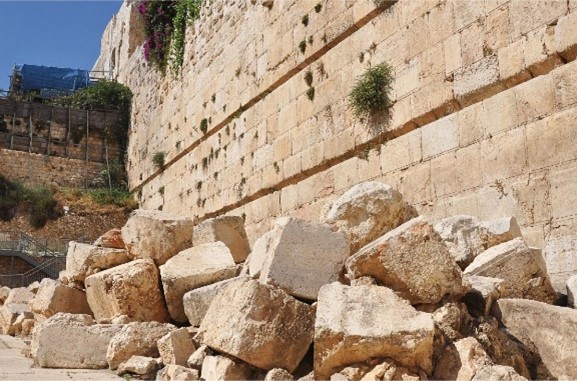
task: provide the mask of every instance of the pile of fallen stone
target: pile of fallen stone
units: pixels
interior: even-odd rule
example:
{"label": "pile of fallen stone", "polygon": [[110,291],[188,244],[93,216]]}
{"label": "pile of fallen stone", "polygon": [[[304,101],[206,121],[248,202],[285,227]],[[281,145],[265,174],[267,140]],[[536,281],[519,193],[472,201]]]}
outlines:
{"label": "pile of fallen stone", "polygon": [[[260,237],[250,249],[241,217],[223,216],[194,225],[193,220],[158,211],[136,210],[123,228],[108,232],[92,245],[71,242],[65,270],[57,281],[48,279],[27,288],[0,289],[0,326],[5,334],[31,336],[31,355],[38,366],[56,368],[110,368],[122,374],[162,380],[315,379],[348,380],[419,380],[423,379],[510,380],[557,378],[577,378],[577,310],[563,306],[551,284],[541,252],[526,245],[514,217],[482,222],[471,216],[455,216],[434,223],[416,215],[398,192],[382,183],[370,182],[355,186],[331,204],[320,222],[279,217],[272,230]],[[568,282],[570,304],[577,281],[575,277]]]}

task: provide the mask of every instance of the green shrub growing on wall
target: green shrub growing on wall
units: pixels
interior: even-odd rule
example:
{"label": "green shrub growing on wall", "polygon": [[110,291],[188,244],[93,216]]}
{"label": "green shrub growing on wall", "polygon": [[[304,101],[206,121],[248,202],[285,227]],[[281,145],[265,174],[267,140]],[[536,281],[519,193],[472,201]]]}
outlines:
{"label": "green shrub growing on wall", "polygon": [[165,163],[165,153],[164,151],[160,151],[156,153],[155,153],[152,159],[152,161],[155,167],[159,169],[163,168]]}
{"label": "green shrub growing on wall", "polygon": [[56,219],[58,216],[58,204],[51,189],[41,185],[25,185],[7,180],[4,176],[0,175],[0,220],[8,221],[13,218],[17,209],[21,207],[25,208],[28,214],[29,223],[36,228],[44,226],[49,219]]}
{"label": "green shrub growing on wall", "polygon": [[390,92],[392,88],[393,76],[391,67],[386,62],[370,68],[359,77],[349,95],[349,104],[358,117],[366,116],[386,110],[391,106]]}

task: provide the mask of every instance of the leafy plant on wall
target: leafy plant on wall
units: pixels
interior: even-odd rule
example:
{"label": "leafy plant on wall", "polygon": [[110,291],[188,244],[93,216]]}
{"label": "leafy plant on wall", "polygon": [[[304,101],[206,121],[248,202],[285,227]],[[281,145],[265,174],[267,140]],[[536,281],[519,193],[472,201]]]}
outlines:
{"label": "leafy plant on wall", "polygon": [[151,0],[142,0],[137,2],[137,10],[144,20],[144,26],[146,37],[144,44],[144,53],[145,59],[164,74],[169,64],[175,73],[178,73],[182,65],[184,58],[184,51],[186,26],[200,17],[200,10],[204,0],[187,0],[173,1]]}

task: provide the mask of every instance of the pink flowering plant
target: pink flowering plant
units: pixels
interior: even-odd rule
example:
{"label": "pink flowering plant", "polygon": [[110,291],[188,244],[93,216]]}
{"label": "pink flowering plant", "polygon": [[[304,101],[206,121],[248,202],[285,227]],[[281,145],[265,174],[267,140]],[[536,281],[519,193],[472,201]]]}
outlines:
{"label": "pink flowering plant", "polygon": [[139,0],[137,3],[137,9],[139,13],[143,18],[146,37],[144,44],[144,53],[145,59],[158,69],[165,73],[167,65],[170,63],[176,74],[182,65],[184,54],[184,40],[186,25],[194,20],[199,18],[203,0],[179,0],[175,1],[157,0]]}

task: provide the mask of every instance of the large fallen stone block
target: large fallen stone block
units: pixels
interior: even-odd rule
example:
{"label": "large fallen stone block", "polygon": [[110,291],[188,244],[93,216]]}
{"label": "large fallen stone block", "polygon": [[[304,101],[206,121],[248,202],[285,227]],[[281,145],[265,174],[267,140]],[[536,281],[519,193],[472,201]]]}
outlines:
{"label": "large fallen stone block", "polygon": [[10,289],[9,293],[7,297],[4,302],[4,305],[13,304],[27,304],[34,298],[35,294],[26,288],[22,287],[23,288],[16,288]]}
{"label": "large fallen stone block", "polygon": [[464,294],[467,288],[463,284],[461,269],[452,258],[445,244],[434,230],[431,224],[420,217],[408,222],[391,231],[364,247],[346,261],[346,267],[348,276],[351,280],[366,276],[372,277],[383,285],[390,288],[413,304],[430,303],[436,303],[440,301],[446,296],[458,297]]}
{"label": "large fallen stone block", "polygon": [[458,380],[469,381],[473,378],[480,367],[486,365],[493,365],[493,363],[479,342],[474,337],[468,337],[457,341],[453,344],[445,347],[438,360],[433,375],[434,379],[439,380]]}
{"label": "large fallen stone block", "polygon": [[201,370],[201,379],[215,381],[238,380],[249,380],[254,379],[255,370],[246,363],[223,356],[206,356],[204,359]]}
{"label": "large fallen stone block", "polygon": [[122,239],[121,229],[115,228],[106,232],[97,239],[94,243],[94,245],[106,248],[125,249],[125,245]]}
{"label": "large fallen stone block", "polygon": [[216,350],[233,356],[261,369],[283,368],[291,372],[296,368],[306,353],[313,337],[314,312],[312,307],[293,298],[283,291],[260,283],[254,280],[246,279],[234,283],[234,287],[227,287],[215,297],[202,322],[198,333],[200,342]]}
{"label": "large fallen stone block", "polygon": [[171,324],[164,324],[156,322],[134,322],[122,326],[116,335],[111,339],[107,350],[106,357],[110,369],[117,369],[119,365],[134,356],[156,357],[160,356],[157,344],[158,340],[172,331],[176,330],[176,327]]}
{"label": "large fallen stone block", "polygon": [[196,246],[207,243],[222,241],[229,249],[236,264],[245,261],[250,251],[250,247],[244,226],[244,221],[242,217],[238,216],[222,216],[206,220],[195,226],[193,232],[193,245]]}
{"label": "large fallen stone block", "polygon": [[169,318],[160,287],[160,279],[158,270],[151,259],[143,259],[133,261],[90,276],[85,280],[87,300],[97,320],[112,319],[121,315],[125,315],[132,319],[143,321],[152,321],[167,322]]}
{"label": "large fallen stone block", "polygon": [[109,342],[114,335],[120,331],[121,325],[106,325],[94,324],[93,318],[88,315],[77,315],[62,313],[58,313],[45,321],[34,329],[31,344],[31,353],[35,363],[40,367],[51,368],[89,368],[96,369],[108,367],[106,355]]}
{"label": "large fallen stone block", "polygon": [[186,322],[187,318],[184,311],[183,302],[183,298],[184,294],[191,290],[230,278],[236,276],[236,266],[229,249],[223,242],[214,242],[193,247],[185,250],[168,260],[164,265],[160,266],[160,272],[165,298],[169,313],[172,319],[179,322]]}
{"label": "large fallen stone block", "polygon": [[192,335],[187,328],[180,328],[180,329],[172,331],[159,339],[157,344],[160,356],[162,359],[162,363],[166,365],[171,364],[186,366],[187,365],[187,361],[196,349],[192,339]]}
{"label": "large fallen stone block", "polygon": [[32,318],[34,317],[32,313],[29,308],[28,304],[22,303],[5,303],[0,309],[0,329],[4,334],[9,335],[14,335],[18,334],[21,330],[21,323],[23,319],[28,318]]}
{"label": "large fallen stone block", "polygon": [[199,381],[199,370],[187,368],[183,366],[169,364],[159,371],[156,378],[157,381]]}
{"label": "large fallen stone block", "polygon": [[530,350],[537,353],[544,365],[553,377],[560,379],[577,379],[577,364],[575,360],[577,352],[577,311],[573,309],[554,306],[532,300],[514,299],[500,299],[496,305],[497,309],[496,315],[509,334],[522,343]]}
{"label": "large fallen stone block", "polygon": [[199,326],[207,311],[216,295],[228,285],[242,278],[232,278],[226,280],[192,290],[186,293],[182,298],[184,310],[185,313],[191,326]]}
{"label": "large fallen stone block", "polygon": [[556,294],[549,279],[544,261],[539,250],[530,248],[526,245],[522,238],[517,238],[493,247],[480,254],[466,269],[464,273],[468,275],[478,275],[488,277],[499,278],[505,280],[500,285],[501,298],[526,298],[551,303],[556,300]]}
{"label": "large fallen stone block", "polygon": [[417,367],[429,374],[432,370],[433,339],[435,331],[434,321],[430,314],[417,311],[388,288],[377,286],[346,286],[339,283],[322,286],[319,296],[316,315],[314,344],[315,352],[314,364],[315,378],[326,379],[344,366],[377,357],[390,357],[398,364],[413,368]]}
{"label": "large fallen stone block", "polygon": [[498,244],[508,241],[521,236],[520,229],[514,217],[507,217],[489,221],[481,222],[474,217],[465,215],[458,215],[442,219],[434,225],[434,229],[441,237],[446,244],[450,253],[462,269],[466,268],[476,257],[487,249]]}
{"label": "large fallen stone block", "polygon": [[551,238],[545,242],[543,250],[543,256],[545,260],[548,273],[555,291],[560,294],[566,294],[566,284],[568,279],[574,275],[577,275],[577,235],[564,235],[566,236],[555,237]]}
{"label": "large fallen stone block", "polygon": [[276,219],[272,232],[272,242],[266,256],[261,270],[259,279],[261,283],[273,285],[281,288],[293,296],[311,300],[315,300],[319,289],[323,285],[337,280],[346,259],[349,255],[349,248],[346,236],[343,232],[336,231],[329,225],[287,217]]}
{"label": "large fallen stone block", "polygon": [[390,186],[379,182],[370,181],[355,185],[332,203],[326,214],[321,220],[327,223],[334,224],[348,235],[350,245],[350,252],[354,253],[367,244],[406,221],[407,206],[401,194]]}
{"label": "large fallen stone block", "polygon": [[150,357],[140,356],[133,356],[125,362],[121,363],[118,368],[117,374],[121,375],[128,374],[134,374],[139,375],[141,379],[153,379],[160,365],[156,359]]}
{"label": "large fallen stone block", "polygon": [[501,365],[487,365],[479,367],[474,376],[471,381],[526,381],[527,379],[516,372],[512,367]]}
{"label": "large fallen stone block", "polygon": [[254,278],[258,278],[262,269],[264,263],[270,248],[273,242],[274,235],[274,231],[269,231],[260,237],[255,241],[253,249],[247,258],[243,266],[241,274],[245,274],[250,276]]}
{"label": "large fallen stone block", "polygon": [[61,284],[53,279],[46,278],[41,281],[39,289],[34,298],[30,303],[30,307],[33,312],[48,317],[52,316],[59,312],[64,312],[74,314],[85,314],[92,315],[92,312],[88,304],[85,292]]}
{"label": "large fallen stone block", "polygon": [[133,211],[128,221],[121,229],[123,240],[130,256],[134,258],[152,258],[158,266],[163,264],[169,259],[181,251],[191,246],[191,238],[194,224],[191,218],[182,217],[175,214],[153,210],[145,210],[139,209]]}
{"label": "large fallen stone block", "polygon": [[501,297],[500,286],[504,281],[503,279],[493,278],[474,275],[466,276],[466,280],[470,283],[471,287],[463,299],[467,307],[470,314],[475,317],[489,315],[491,307],[494,302]]}
{"label": "large fallen stone block", "polygon": [[82,243],[70,242],[66,259],[66,277],[68,281],[77,282],[83,282],[86,277],[103,270],[105,270],[131,261],[125,249],[106,248]]}

